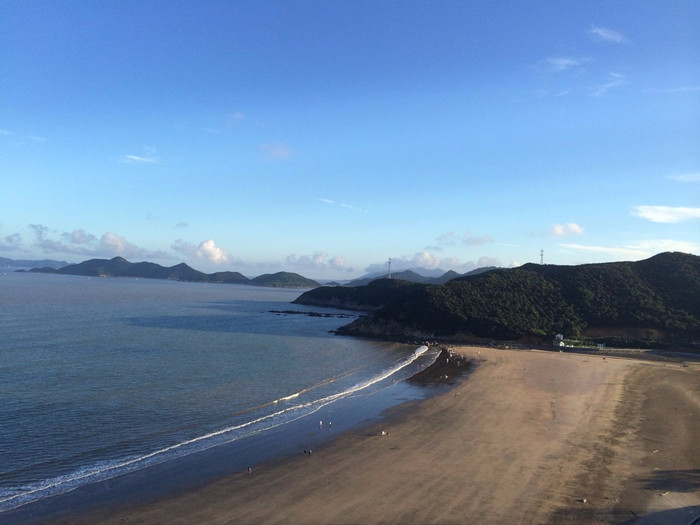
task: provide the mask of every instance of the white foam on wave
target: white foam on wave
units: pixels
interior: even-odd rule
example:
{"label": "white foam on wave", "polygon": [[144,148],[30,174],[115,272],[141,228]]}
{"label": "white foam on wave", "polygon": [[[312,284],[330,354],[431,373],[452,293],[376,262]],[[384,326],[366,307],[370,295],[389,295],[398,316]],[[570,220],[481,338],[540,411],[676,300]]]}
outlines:
{"label": "white foam on wave", "polygon": [[[11,488],[0,494],[0,513],[21,506],[46,496],[68,492],[91,482],[101,481],[155,464],[173,458],[181,451],[197,452],[277,427],[314,413],[320,409],[340,399],[364,390],[387,379],[412,363],[427,352],[429,348],[425,345],[416,349],[412,355],[378,374],[343,391],[303,403],[290,406],[276,412],[262,416],[253,420],[212,432],[142,455],[109,462],[103,462],[65,476],[60,476],[29,487]],[[312,390],[319,385],[314,386],[284,397],[267,405],[299,398],[301,394]],[[220,440],[215,439],[231,434],[230,439]],[[322,383],[327,384],[334,381],[328,380]],[[236,432],[247,429],[248,432]]]}

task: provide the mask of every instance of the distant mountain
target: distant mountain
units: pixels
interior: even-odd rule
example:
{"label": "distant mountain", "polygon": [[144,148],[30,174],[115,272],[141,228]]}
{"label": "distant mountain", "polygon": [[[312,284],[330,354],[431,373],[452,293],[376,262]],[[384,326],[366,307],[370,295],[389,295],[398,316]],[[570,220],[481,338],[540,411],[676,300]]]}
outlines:
{"label": "distant mountain", "polygon": [[42,260],[17,260],[1,257],[0,258],[0,268],[17,269],[23,268],[25,269],[39,267],[47,267],[57,269],[68,265],[69,263],[65,261],[59,261],[46,259]]}
{"label": "distant mountain", "polygon": [[204,282],[234,284],[247,284],[261,286],[292,288],[311,288],[319,286],[319,284],[298,274],[283,272],[271,275],[264,275],[251,280],[239,273],[227,271],[208,274],[198,271],[183,263],[170,267],[164,267],[155,263],[147,262],[132,263],[121,257],[116,257],[111,259],[92,259],[76,264],[68,265],[57,269],[49,267],[32,268],[29,272],[100,277],[131,277],[155,279],[167,279],[192,282]]}
{"label": "distant mountain", "polygon": [[250,279],[238,272],[225,271],[223,272],[217,272],[210,275],[210,282],[217,282],[229,284],[250,284]]}
{"label": "distant mountain", "polygon": [[279,272],[272,274],[265,274],[250,280],[249,284],[260,286],[272,287],[295,288],[311,288],[320,287],[319,283],[295,273],[285,272]]}
{"label": "distant mountain", "polygon": [[344,308],[355,305],[374,312],[341,329],[344,333],[399,338],[414,335],[429,337],[506,339],[515,340],[525,338],[549,340],[558,332],[566,336],[607,337],[653,344],[660,341],[685,344],[700,338],[700,256],[680,253],[663,253],[643,261],[566,266],[528,264],[515,269],[498,269],[456,278],[442,285],[398,283],[389,286],[390,280],[376,281],[362,288],[323,287],[304,293],[294,302]]}
{"label": "distant mountain", "polygon": [[[460,274],[451,270],[443,273],[443,270],[429,270],[422,268],[418,268],[396,272],[392,272],[391,278],[415,283],[434,284],[443,284],[453,279],[467,275],[473,275],[494,269],[496,267],[485,267],[476,269],[464,274]],[[345,286],[362,286],[379,279],[387,279],[386,273],[378,274],[374,273],[348,282]]]}
{"label": "distant mountain", "polygon": [[170,267],[164,267],[155,263],[147,262],[132,263],[121,257],[115,257],[111,259],[92,259],[76,264],[69,265],[58,269],[45,268],[32,268],[30,272],[103,277],[134,277],[154,279],[169,279],[186,281],[209,282],[209,275],[195,270],[183,263]]}
{"label": "distant mountain", "polygon": [[365,285],[353,287],[334,287],[324,286],[305,293],[295,300],[294,303],[318,306],[324,306],[349,310],[370,311],[379,309],[394,301],[398,301],[423,287],[421,283],[412,283],[403,280],[383,278],[385,279],[376,279]]}

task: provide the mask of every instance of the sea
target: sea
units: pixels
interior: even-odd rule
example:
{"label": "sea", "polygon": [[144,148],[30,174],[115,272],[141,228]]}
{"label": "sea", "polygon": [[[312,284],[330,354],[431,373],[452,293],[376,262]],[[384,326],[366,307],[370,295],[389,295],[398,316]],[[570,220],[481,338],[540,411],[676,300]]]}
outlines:
{"label": "sea", "polygon": [[433,362],[437,351],[419,344],[396,344],[339,336],[332,332],[357,317],[357,313],[291,304],[304,290],[128,278],[106,278],[10,272],[0,275],[0,521],[27,507],[48,508],[64,500],[63,506],[82,505],[115,494],[114,501],[144,497],[144,486],[151,497],[192,486],[321,444],[340,432],[382,419],[386,409],[431,394],[406,379]]}

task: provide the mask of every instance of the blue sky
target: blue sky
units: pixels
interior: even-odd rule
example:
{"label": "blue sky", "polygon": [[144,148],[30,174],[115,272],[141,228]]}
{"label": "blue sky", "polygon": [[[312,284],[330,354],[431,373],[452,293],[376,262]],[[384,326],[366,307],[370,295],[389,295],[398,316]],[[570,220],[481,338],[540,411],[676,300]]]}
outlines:
{"label": "blue sky", "polygon": [[283,269],[319,279],[348,279],[375,269],[418,266],[463,272],[485,265],[511,266],[532,262],[566,264],[642,259],[665,250],[700,254],[700,5],[695,1],[646,2],[319,1],[130,1],[58,2],[4,0],[0,12],[0,257],[79,260],[120,255],[132,261],[150,260],[169,266],[183,261],[202,271],[233,270],[252,276]]}

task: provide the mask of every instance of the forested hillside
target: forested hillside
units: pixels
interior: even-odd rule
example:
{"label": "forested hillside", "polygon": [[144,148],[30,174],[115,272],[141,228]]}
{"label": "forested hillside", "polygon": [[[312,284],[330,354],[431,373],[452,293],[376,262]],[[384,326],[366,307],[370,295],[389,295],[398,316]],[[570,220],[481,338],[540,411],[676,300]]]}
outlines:
{"label": "forested hillside", "polygon": [[664,253],[643,261],[566,266],[529,264],[515,269],[499,269],[478,275],[458,278],[443,285],[430,285],[375,282],[374,287],[340,288],[321,288],[307,292],[296,301],[301,303],[343,307],[373,307],[375,311],[344,328],[344,332],[395,337],[418,334],[451,337],[472,337],[516,340],[526,337],[548,339],[558,332],[568,336],[590,335],[613,337],[653,338],[657,340],[689,342],[700,338],[700,257],[681,253]]}

